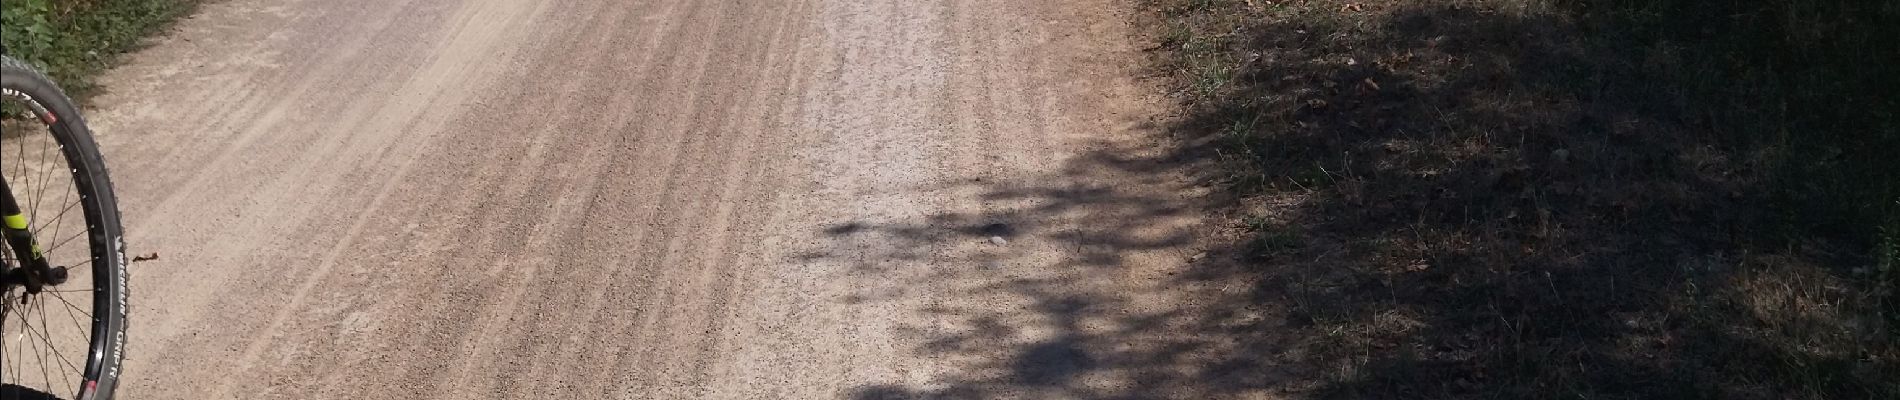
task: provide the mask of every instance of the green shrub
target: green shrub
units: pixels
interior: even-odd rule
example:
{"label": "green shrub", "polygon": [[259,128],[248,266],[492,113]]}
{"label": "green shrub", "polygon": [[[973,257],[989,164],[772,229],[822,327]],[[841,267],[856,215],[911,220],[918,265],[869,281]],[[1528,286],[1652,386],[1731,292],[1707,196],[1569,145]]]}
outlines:
{"label": "green shrub", "polygon": [[158,30],[196,4],[196,0],[8,0],[0,4],[0,42],[5,45],[8,55],[27,61],[44,70],[76,96],[82,96],[92,89],[90,78],[111,65],[115,56],[136,47],[142,38]]}

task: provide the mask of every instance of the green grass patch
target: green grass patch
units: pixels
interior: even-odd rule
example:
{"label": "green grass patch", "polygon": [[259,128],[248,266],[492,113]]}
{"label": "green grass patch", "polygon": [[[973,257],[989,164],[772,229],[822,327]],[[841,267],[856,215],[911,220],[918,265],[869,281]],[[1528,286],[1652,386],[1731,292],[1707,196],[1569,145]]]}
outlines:
{"label": "green grass patch", "polygon": [[40,68],[77,98],[83,98],[95,89],[91,78],[112,65],[118,55],[137,47],[143,38],[156,32],[175,19],[189,12],[198,0],[6,0],[0,7],[0,43],[4,44],[8,55],[24,60]]}

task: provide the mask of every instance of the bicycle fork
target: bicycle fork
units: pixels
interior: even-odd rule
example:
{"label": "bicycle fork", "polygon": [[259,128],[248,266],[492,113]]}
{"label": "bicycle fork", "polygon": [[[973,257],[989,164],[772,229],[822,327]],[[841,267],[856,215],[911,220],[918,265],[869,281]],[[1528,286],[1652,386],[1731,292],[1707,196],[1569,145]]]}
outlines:
{"label": "bicycle fork", "polygon": [[5,243],[12,250],[19,267],[0,273],[0,283],[9,286],[17,284],[25,287],[27,293],[38,294],[45,286],[62,284],[66,279],[66,269],[51,267],[33,236],[27,220],[12,194],[11,188],[4,179],[0,179],[0,220],[4,220],[4,224],[0,224],[0,233],[4,234]]}

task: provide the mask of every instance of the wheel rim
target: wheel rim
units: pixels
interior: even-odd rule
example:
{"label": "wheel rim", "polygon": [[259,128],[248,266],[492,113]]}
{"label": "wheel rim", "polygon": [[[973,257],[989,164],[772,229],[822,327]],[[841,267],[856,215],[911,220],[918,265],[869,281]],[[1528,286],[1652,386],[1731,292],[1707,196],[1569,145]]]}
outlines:
{"label": "wheel rim", "polygon": [[[93,211],[86,202],[92,191],[76,174],[83,172],[70,159],[63,139],[68,137],[57,119],[19,92],[10,91],[0,98],[0,109],[9,114],[0,121],[0,178],[5,180],[9,195],[19,207],[25,223],[44,259],[54,266],[70,267],[65,283],[44,287],[36,294],[16,281],[5,285],[0,293],[0,399],[29,398],[83,398],[96,381],[103,343],[98,334],[104,319],[96,315],[107,283],[98,277],[98,247],[104,242],[88,220]],[[0,259],[4,259],[5,270],[19,274],[22,254],[12,245],[0,244]]]}

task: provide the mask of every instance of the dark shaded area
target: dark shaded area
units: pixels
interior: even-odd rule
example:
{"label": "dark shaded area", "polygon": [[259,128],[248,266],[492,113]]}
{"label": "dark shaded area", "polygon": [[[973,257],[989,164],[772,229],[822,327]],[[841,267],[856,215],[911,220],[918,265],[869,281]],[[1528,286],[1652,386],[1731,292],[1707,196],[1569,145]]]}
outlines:
{"label": "dark shaded area", "polygon": [[1096,368],[1096,363],[1088,352],[1079,346],[1074,338],[1062,338],[1053,341],[1036,344],[1024,350],[1014,361],[1013,373],[1020,379],[1022,384],[1034,386],[1047,386],[1061,384],[1070,380],[1082,372]]}
{"label": "dark shaded area", "polygon": [[[883,384],[856,388],[852,399],[1177,398],[1220,394],[1205,383],[1206,360],[1254,360],[1271,355],[1224,353],[1233,348],[1218,325],[1224,317],[1206,316],[1189,308],[1133,311],[1137,298],[1149,295],[1185,295],[1201,292],[1196,287],[1234,277],[1228,274],[1174,275],[1144,291],[1129,291],[1144,286],[1127,275],[1133,254],[1178,253],[1185,264],[1198,238],[1208,236],[1208,227],[1190,222],[1210,207],[1207,197],[1188,195],[1198,185],[1183,178],[1194,160],[1156,149],[1131,149],[1104,142],[1104,149],[1075,158],[1057,174],[1009,179],[968,179],[948,187],[910,188],[930,193],[974,193],[968,204],[983,204],[983,212],[938,214],[895,223],[841,222],[817,232],[829,241],[820,248],[850,248],[858,236],[876,236],[869,254],[807,253],[800,258],[847,261],[875,287],[902,288],[921,285],[949,289],[953,294],[911,311],[940,323],[906,328],[914,337],[912,352],[924,359],[950,360],[951,371],[935,371],[932,385]],[[844,299],[848,305],[907,300],[902,293],[873,293]],[[1022,246],[1053,247],[1063,256],[1056,259],[1023,258]],[[972,299],[1004,299],[1004,306]]]}
{"label": "dark shaded area", "polygon": [[30,388],[12,384],[0,384],[0,400],[55,400],[60,397]]}
{"label": "dark shaded area", "polygon": [[[957,329],[919,329],[918,355],[957,361],[958,370],[928,386],[882,385],[859,388],[854,398],[1397,398],[1783,399],[1900,398],[1900,336],[1895,330],[1896,200],[1900,200],[1897,117],[1900,5],[1889,2],[1383,1],[1152,0],[1163,71],[1177,77],[1189,114],[1166,132],[1182,147],[1151,158],[1112,148],[1078,160],[1060,175],[1012,182],[971,182],[995,201],[1026,200],[1034,207],[938,216],[892,225],[842,224],[827,232],[833,239],[873,233],[906,239],[881,258],[930,260],[927,249],[990,237],[1058,243],[1073,253],[1054,274],[969,287],[965,296],[1018,296],[1034,304],[1020,309],[924,308]],[[1202,296],[1195,305],[1160,312],[1126,313],[1137,294],[1087,284],[1118,272],[1132,249],[1206,251],[1160,287]],[[1142,185],[1194,190],[1167,178],[1181,173],[1211,181],[1239,199],[1202,200],[1127,190]],[[994,273],[982,265],[1010,262],[1005,255],[981,253],[914,283],[955,282]],[[1236,227],[1169,227],[1170,216],[1213,209],[1233,216]],[[1233,240],[1188,250],[1199,239],[1231,232]],[[1119,185],[1110,176],[1149,180]]]}
{"label": "dark shaded area", "polygon": [[[1161,1],[1162,52],[1193,110],[1179,131],[1204,140],[1190,154],[1211,154],[1232,166],[1220,178],[1246,197],[1251,240],[1237,249],[1258,286],[1251,303],[1271,314],[1243,330],[1284,337],[1247,345],[1248,354],[1300,353],[1301,376],[1320,382],[1305,395],[1331,398],[1900,398],[1894,256],[1900,164],[1886,158],[1900,150],[1900,76],[1890,68],[1900,48],[1877,38],[1900,37],[1900,7],[1892,2],[1486,1]],[[1284,382],[1241,378],[1236,387],[1284,387]]]}

